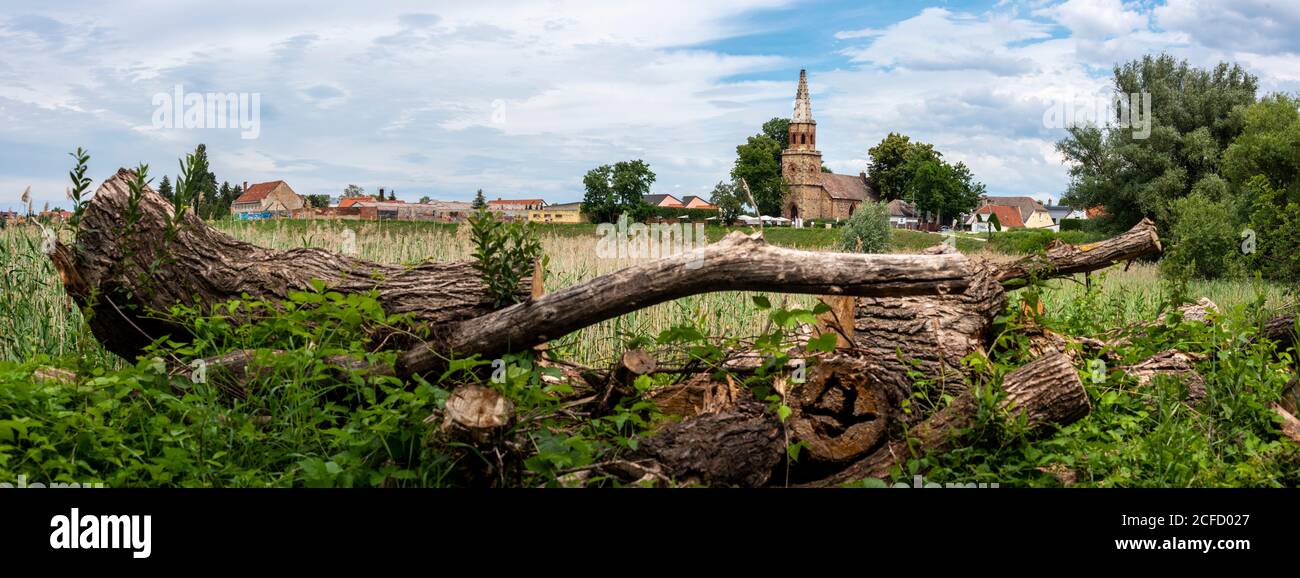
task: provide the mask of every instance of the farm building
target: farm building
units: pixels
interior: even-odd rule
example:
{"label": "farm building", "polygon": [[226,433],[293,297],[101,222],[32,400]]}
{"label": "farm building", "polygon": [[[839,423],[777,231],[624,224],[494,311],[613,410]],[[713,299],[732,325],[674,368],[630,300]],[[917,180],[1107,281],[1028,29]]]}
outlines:
{"label": "farm building", "polygon": [[587,217],[581,212],[582,202],[573,202],[575,203],[554,204],[539,210],[533,210],[529,212],[529,221],[535,222],[573,224],[584,223],[588,222]]}
{"label": "farm building", "polygon": [[306,203],[304,199],[293,191],[289,185],[281,180],[259,183],[250,186],[245,183],[244,191],[231,205],[231,213],[238,216],[265,214],[288,216],[292,211],[305,207]]}
{"label": "farm building", "polygon": [[544,209],[547,205],[543,199],[499,199],[486,201],[488,210],[498,213],[500,216],[512,219],[528,219],[530,211]]}

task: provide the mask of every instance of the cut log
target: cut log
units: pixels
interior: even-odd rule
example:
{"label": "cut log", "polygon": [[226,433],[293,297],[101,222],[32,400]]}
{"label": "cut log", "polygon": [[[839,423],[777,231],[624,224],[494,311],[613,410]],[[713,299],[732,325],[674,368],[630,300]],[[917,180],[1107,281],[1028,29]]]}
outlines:
{"label": "cut log", "polygon": [[1285,436],[1295,443],[1300,443],[1300,419],[1298,419],[1288,411],[1278,404],[1273,404],[1271,408],[1281,419],[1280,429]]}
{"label": "cut log", "polygon": [[787,403],[794,409],[789,423],[795,438],[806,443],[808,455],[812,460],[837,463],[849,461],[860,457],[876,447],[910,389],[904,380],[866,359],[851,355],[838,355],[821,360],[809,370],[806,382],[795,386]]}
{"label": "cut log", "polygon": [[1204,355],[1170,349],[1158,353],[1134,365],[1122,367],[1122,371],[1136,380],[1139,386],[1148,386],[1156,376],[1165,376],[1174,378],[1184,384],[1187,390],[1186,402],[1194,404],[1205,398],[1207,391],[1204,378],[1196,371],[1194,364],[1205,359]]}
{"label": "cut log", "polygon": [[[1042,434],[1081,419],[1090,412],[1091,406],[1087,394],[1069,357],[1064,354],[1054,353],[1038,359],[1006,375],[1001,386],[1006,396],[1000,405],[1012,420],[1023,419],[1031,434]],[[947,406],[929,417],[911,430],[911,440],[895,440],[884,444],[866,457],[832,476],[806,485],[815,486],[833,486],[869,477],[886,478],[895,464],[914,455],[946,451],[951,445],[953,433],[973,425],[979,402],[969,389]]]}
{"label": "cut log", "polygon": [[650,459],[662,466],[661,470],[677,482],[685,484],[700,483],[712,486],[758,487],[766,484],[785,453],[785,443],[779,422],[759,402],[745,401],[719,412],[703,413],[666,426],[642,441],[636,455],[640,459]]}
{"label": "cut log", "polygon": [[1279,352],[1295,347],[1297,343],[1296,322],[1296,313],[1290,312],[1272,318],[1265,322],[1262,333],[1269,339],[1275,341]]}

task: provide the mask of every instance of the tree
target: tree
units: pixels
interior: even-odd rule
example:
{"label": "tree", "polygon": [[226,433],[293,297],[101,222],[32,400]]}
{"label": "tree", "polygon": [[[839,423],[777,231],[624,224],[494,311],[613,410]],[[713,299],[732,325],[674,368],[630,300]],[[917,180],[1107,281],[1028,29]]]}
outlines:
{"label": "tree", "polygon": [[741,213],[745,203],[742,199],[744,195],[738,189],[738,184],[719,181],[715,187],[708,202],[718,207],[718,217],[722,224],[731,225],[735,222]]}
{"label": "tree", "polygon": [[1002,232],[1002,226],[996,212],[991,212],[987,222],[986,237],[991,240],[993,231]]}
{"label": "tree", "polygon": [[159,184],[157,192],[169,201],[172,201],[174,197],[174,193],[173,188],[168,176],[164,175]]}
{"label": "tree", "polygon": [[652,212],[652,208],[644,202],[643,197],[649,194],[656,177],[648,164],[639,159],[630,161],[621,161],[611,165],[603,165],[589,171],[584,177],[583,181],[586,191],[583,202],[584,210],[595,220],[603,222],[613,222],[622,213],[628,213],[633,220],[639,221],[644,219]]}
{"label": "tree", "polygon": [[[789,139],[788,134],[790,119],[777,117],[771,119],[763,124],[761,128],[761,134],[770,138],[782,144],[782,151],[788,146]],[[778,154],[777,160],[779,164],[780,159]]]}
{"label": "tree", "polygon": [[329,195],[323,194],[313,194],[305,196],[308,206],[314,208],[325,208],[329,206],[330,200]]}
{"label": "tree", "polygon": [[478,189],[474,198],[471,204],[475,210],[486,209],[487,207],[487,203],[482,189]]}
{"label": "tree", "polygon": [[771,216],[780,216],[785,196],[788,189],[782,178],[780,156],[783,148],[781,143],[765,135],[750,136],[745,144],[737,146],[737,157],[731,173],[733,180],[738,181],[742,178],[749,187],[760,214]]}
{"label": "tree", "polygon": [[[427,204],[431,202],[433,200],[428,196],[426,195],[421,197],[418,202],[421,204]],[[473,207],[477,209],[479,207]]]}
{"label": "tree", "polygon": [[343,191],[343,197],[348,198],[362,197],[366,196],[364,188],[353,184],[348,184]]}
{"label": "tree", "polygon": [[891,132],[876,146],[869,149],[870,165],[869,179],[883,200],[902,199],[914,203],[919,211],[935,221],[943,223],[975,208],[985,191],[984,185],[975,181],[969,169],[962,163],[950,164],[942,159],[942,155],[929,144],[912,140],[906,135]]}
{"label": "tree", "polygon": [[1071,181],[1062,202],[1071,206],[1086,207],[1104,205],[1113,229],[1126,229],[1146,217],[1153,217],[1166,233],[1176,220],[1175,201],[1212,184],[1200,185],[1202,180],[1215,177],[1221,154],[1241,131],[1242,117],[1233,110],[1254,103],[1258,80],[1235,64],[1221,63],[1211,70],[1195,68],[1166,54],[1128,62],[1113,69],[1113,93],[1127,101],[1131,95],[1150,94],[1150,105],[1132,113],[1133,120],[1149,119],[1149,127],[1140,130],[1129,126],[1076,126],[1056,145],[1069,167]]}
{"label": "tree", "polygon": [[756,208],[761,215],[780,216],[787,190],[781,174],[782,153],[788,146],[788,134],[790,118],[771,118],[762,125],[759,134],[749,137],[745,143],[737,147],[737,156],[731,175],[734,183],[743,178],[754,196],[754,202],[758,204]]}
{"label": "tree", "polygon": [[1254,251],[1243,250],[1247,264],[1267,277],[1292,282],[1300,281],[1300,252],[1295,250],[1300,236],[1300,98],[1283,95],[1270,95],[1253,105],[1239,111],[1243,126],[1242,132],[1223,154],[1221,168],[1226,180],[1226,187],[1234,193],[1216,198],[1230,197],[1230,210],[1235,217],[1249,226],[1238,229],[1243,244]]}
{"label": "tree", "polygon": [[839,248],[847,252],[870,253],[882,253],[887,251],[890,244],[892,232],[889,222],[888,208],[885,203],[868,201],[861,204],[847,222],[840,238]]}
{"label": "tree", "polygon": [[930,144],[911,141],[910,137],[891,132],[879,144],[868,151],[870,162],[868,170],[869,180],[883,200],[906,199],[909,185],[912,180],[914,172],[927,161],[938,161],[940,156]]}

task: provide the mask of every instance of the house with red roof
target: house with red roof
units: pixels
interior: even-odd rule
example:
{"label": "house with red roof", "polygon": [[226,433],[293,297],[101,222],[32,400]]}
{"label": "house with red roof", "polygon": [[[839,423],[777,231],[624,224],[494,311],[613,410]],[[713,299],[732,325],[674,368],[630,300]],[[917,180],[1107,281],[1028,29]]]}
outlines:
{"label": "house with red roof", "polygon": [[243,193],[232,202],[231,211],[233,215],[254,214],[266,213],[287,215],[294,210],[302,209],[306,204],[305,200],[291,189],[288,184],[281,180],[254,184],[250,186],[245,183]]}

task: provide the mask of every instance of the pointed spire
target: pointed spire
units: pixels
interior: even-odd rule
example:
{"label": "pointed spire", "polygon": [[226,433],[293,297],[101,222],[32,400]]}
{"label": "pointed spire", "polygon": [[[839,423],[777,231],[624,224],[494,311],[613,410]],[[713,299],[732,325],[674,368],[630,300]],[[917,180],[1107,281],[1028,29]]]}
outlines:
{"label": "pointed spire", "polygon": [[799,123],[809,123],[813,122],[809,93],[806,76],[806,70],[801,69],[793,116],[790,122]]}

